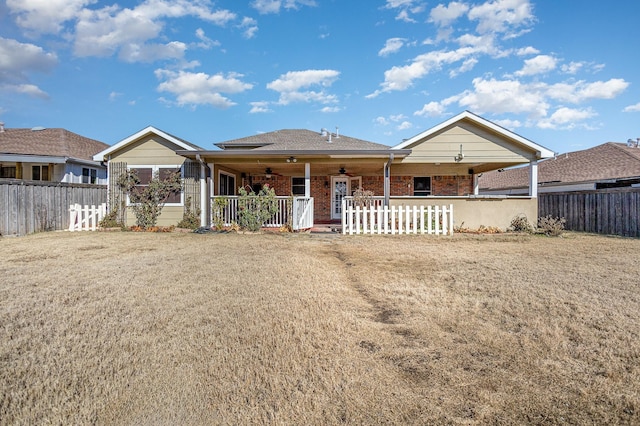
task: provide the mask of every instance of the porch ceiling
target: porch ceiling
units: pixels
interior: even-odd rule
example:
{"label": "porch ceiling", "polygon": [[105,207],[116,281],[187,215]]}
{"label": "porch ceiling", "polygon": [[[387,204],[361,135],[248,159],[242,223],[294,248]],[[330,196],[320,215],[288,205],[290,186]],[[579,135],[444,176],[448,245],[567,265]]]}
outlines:
{"label": "porch ceiling", "polygon": [[[234,170],[241,173],[246,173],[250,175],[264,175],[267,168],[270,168],[273,175],[294,176],[304,176],[305,172],[305,160],[299,160],[294,163],[281,159],[263,159],[250,162],[246,161],[214,161],[216,166]],[[310,166],[310,172],[312,176],[322,176],[339,175],[340,168],[344,168],[347,174],[356,176],[365,175],[382,175],[384,170],[385,161],[378,159],[377,161],[367,162],[356,161],[352,159],[345,159],[339,160],[335,160],[322,162],[312,162]]]}

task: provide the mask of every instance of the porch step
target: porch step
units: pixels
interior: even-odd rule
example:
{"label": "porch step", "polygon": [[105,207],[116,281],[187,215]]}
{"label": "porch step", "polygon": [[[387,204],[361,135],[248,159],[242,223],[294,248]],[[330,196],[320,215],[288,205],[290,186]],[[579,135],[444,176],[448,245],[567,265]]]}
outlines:
{"label": "porch step", "polygon": [[310,230],[311,233],[337,233],[341,232],[341,226],[338,224],[315,224]]}

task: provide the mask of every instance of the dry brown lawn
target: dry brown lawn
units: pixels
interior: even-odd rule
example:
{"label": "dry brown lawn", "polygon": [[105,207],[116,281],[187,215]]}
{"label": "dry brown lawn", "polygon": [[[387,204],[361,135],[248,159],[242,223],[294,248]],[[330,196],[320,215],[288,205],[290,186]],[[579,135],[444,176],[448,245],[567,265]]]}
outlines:
{"label": "dry brown lawn", "polygon": [[19,238],[0,238],[0,424],[560,424],[639,424],[640,420],[640,240],[571,234],[559,239],[524,235],[348,237],[299,234],[238,235],[234,234],[48,233]]}

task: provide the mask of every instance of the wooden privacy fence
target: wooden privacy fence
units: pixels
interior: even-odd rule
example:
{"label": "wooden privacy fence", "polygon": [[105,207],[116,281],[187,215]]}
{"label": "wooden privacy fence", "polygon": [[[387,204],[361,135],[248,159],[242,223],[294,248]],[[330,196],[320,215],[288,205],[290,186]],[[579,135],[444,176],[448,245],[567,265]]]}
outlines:
{"label": "wooden privacy fence", "polygon": [[69,206],[73,204],[90,205],[98,205],[106,202],[107,193],[105,185],[72,184],[55,182],[40,182],[11,179],[0,179],[0,234],[6,236],[12,235],[20,236],[36,232],[56,230],[65,230],[69,228]]}
{"label": "wooden privacy fence", "polygon": [[363,207],[350,205],[343,201],[342,218],[342,233],[351,235],[356,234],[420,234],[453,235],[453,205],[445,206],[387,206],[371,204]]}
{"label": "wooden privacy fence", "polygon": [[539,217],[549,216],[560,218],[564,217],[566,221],[565,228],[572,231],[589,232],[601,234],[617,235],[629,237],[640,237],[640,188],[625,188],[623,189],[612,189],[584,192],[562,193],[549,193],[539,194]]}
{"label": "wooden privacy fence", "polygon": [[70,214],[69,224],[69,231],[95,231],[99,223],[106,215],[106,203],[97,206],[93,205],[89,206],[88,205],[82,206],[78,204],[71,205],[69,210]]}

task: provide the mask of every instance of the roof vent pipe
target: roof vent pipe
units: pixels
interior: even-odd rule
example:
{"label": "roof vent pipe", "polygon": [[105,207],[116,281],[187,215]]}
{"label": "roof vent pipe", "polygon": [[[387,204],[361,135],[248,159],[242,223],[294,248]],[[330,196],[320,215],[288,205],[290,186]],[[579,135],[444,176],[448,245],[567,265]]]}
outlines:
{"label": "roof vent pipe", "polygon": [[328,143],[332,143],[332,136],[331,132],[328,132]]}
{"label": "roof vent pipe", "polygon": [[325,128],[321,128],[320,135],[322,136],[326,136],[327,134],[327,129]]}
{"label": "roof vent pipe", "polygon": [[0,122],[0,133],[3,133],[5,130],[4,126],[4,122]]}
{"label": "roof vent pipe", "polygon": [[340,136],[339,135],[339,128],[340,127],[336,126],[336,138],[337,140]]}

